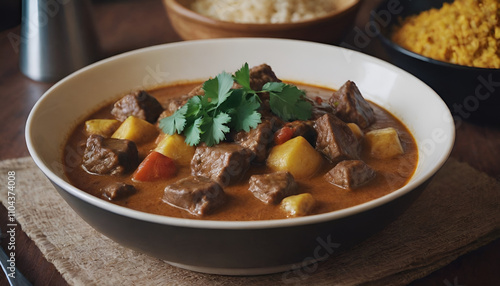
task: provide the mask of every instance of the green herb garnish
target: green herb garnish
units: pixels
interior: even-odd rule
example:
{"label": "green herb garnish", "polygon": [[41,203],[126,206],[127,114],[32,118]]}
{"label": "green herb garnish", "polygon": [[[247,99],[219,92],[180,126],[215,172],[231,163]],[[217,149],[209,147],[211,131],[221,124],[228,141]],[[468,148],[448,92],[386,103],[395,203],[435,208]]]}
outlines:
{"label": "green herb garnish", "polygon": [[[186,143],[193,146],[203,142],[210,146],[217,144],[225,139],[225,135],[232,130],[237,132],[243,130],[247,132],[258,125],[261,121],[261,115],[258,111],[260,104],[259,93],[269,92],[270,98],[270,105],[271,111],[286,121],[297,119],[306,120],[310,118],[312,106],[310,102],[305,99],[305,93],[295,86],[283,83],[269,82],[264,85],[261,91],[252,90],[250,83],[249,68],[246,62],[240,70],[236,71],[234,76],[225,72],[218,74],[215,78],[207,80],[202,87],[205,93],[203,96],[195,96],[189,99],[186,104],[179,109],[172,115],[161,120],[159,126],[166,134],[184,134]],[[242,88],[232,89],[235,80]]]}

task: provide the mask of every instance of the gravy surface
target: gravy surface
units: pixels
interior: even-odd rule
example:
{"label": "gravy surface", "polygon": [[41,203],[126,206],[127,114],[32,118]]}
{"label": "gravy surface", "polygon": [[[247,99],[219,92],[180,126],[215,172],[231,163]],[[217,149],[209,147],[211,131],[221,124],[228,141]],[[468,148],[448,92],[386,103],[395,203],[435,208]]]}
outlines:
{"label": "gravy surface", "polygon": [[[177,176],[170,179],[151,182],[133,182],[130,174],[123,176],[102,176],[89,174],[81,166],[81,156],[85,147],[86,134],[84,132],[84,121],[74,129],[68,140],[63,158],[71,158],[72,162],[67,162],[66,174],[70,182],[76,187],[97,197],[103,198],[101,189],[111,181],[121,180],[136,187],[137,192],[128,198],[111,202],[125,207],[145,212],[173,217],[186,218],[233,221],[279,219],[286,218],[286,213],[280,209],[279,205],[268,205],[255,198],[248,188],[248,178],[253,174],[269,172],[266,166],[260,166],[253,165],[239,184],[223,187],[228,199],[224,206],[212,213],[201,217],[195,216],[184,210],[171,206],[161,200],[165,186],[191,174],[189,166],[180,167]],[[354,190],[348,191],[328,183],[322,176],[334,166],[325,160],[321,171],[312,178],[302,179],[297,179],[300,193],[311,192],[317,203],[312,214],[324,213],[351,207],[383,196],[405,185],[415,170],[418,158],[417,146],[408,129],[396,118],[388,112],[375,104],[370,103],[375,111],[376,122],[363,131],[390,127],[394,127],[398,132],[405,153],[394,158],[381,160],[370,157],[364,147],[360,158],[376,171],[376,177],[368,183]],[[153,96],[157,98],[160,103],[165,102],[171,97],[177,97],[188,92],[201,83],[197,82],[164,87],[147,91]],[[308,96],[312,98],[319,96],[323,98],[329,98],[333,90],[296,83],[292,83],[305,91]],[[111,114],[112,104],[102,108],[87,118],[113,118]],[[152,150],[156,147],[154,141],[143,145],[138,145],[139,155],[141,160]],[[68,153],[75,151],[81,155],[76,158]]]}

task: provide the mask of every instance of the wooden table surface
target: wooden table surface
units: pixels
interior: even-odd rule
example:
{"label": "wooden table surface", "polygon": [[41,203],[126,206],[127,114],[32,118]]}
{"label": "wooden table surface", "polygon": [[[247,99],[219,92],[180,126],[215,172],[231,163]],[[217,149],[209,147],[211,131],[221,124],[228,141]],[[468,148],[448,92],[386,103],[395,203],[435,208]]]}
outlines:
{"label": "wooden table surface", "polygon": [[[101,46],[107,56],[139,48],[181,40],[172,29],[160,0],[137,0],[107,1],[97,0],[92,3]],[[29,156],[24,139],[25,122],[31,108],[39,98],[52,84],[32,81],[23,75],[18,69],[18,47],[11,35],[20,35],[19,24],[0,32],[0,97],[1,101],[0,124],[0,160]],[[500,285],[500,239],[459,258],[450,264],[426,277],[412,283],[414,285]],[[500,128],[463,122],[457,127],[456,142],[451,156],[470,165],[475,168],[495,178],[500,181]],[[35,285],[68,285],[55,267],[45,259],[39,250],[23,231],[21,226],[17,228],[16,247],[16,266]],[[369,18],[369,11],[381,0],[365,0],[355,23],[358,28],[364,28]],[[384,58],[377,45],[377,40],[373,38],[368,46],[361,51]],[[7,210],[1,205],[0,210],[0,228],[5,231],[7,222]],[[0,285],[6,285],[5,277],[1,276]],[[4,238],[1,246],[5,249],[7,244]]]}

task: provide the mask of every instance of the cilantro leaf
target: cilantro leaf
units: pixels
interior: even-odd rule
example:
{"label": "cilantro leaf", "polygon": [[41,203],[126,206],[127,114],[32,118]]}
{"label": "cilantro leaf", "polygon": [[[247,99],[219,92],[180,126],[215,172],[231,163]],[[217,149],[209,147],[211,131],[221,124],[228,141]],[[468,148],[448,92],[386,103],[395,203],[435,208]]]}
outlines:
{"label": "cilantro leaf", "polygon": [[243,90],[255,92],[251,89],[250,84],[249,68],[248,63],[245,63],[240,70],[236,71],[234,76],[233,77],[234,80],[243,87]]}
{"label": "cilantro leaf", "polygon": [[213,79],[209,79],[203,83],[202,88],[203,89],[205,93],[203,97],[202,98],[203,104],[207,105],[218,101],[218,91],[219,87],[218,80],[217,78],[211,78]]}
{"label": "cilantro leaf", "polygon": [[186,143],[191,146],[195,146],[199,144],[201,139],[201,129],[200,127],[202,123],[202,117],[198,118],[190,125],[184,130],[185,140]]}
{"label": "cilantro leaf", "polygon": [[[258,124],[261,123],[261,114],[255,110],[261,105],[258,103],[248,103],[244,102],[247,104],[241,104],[238,115],[235,127],[236,130],[243,130],[247,132],[251,129],[257,127]],[[254,107],[257,106],[257,108]]]}
{"label": "cilantro leaf", "polygon": [[[198,116],[196,115],[200,113],[202,107],[201,102],[201,97],[199,96],[194,96],[189,99],[185,105],[187,105],[187,109],[185,113],[185,116],[188,118],[192,118]],[[183,108],[181,107],[179,110],[180,110]]]}
{"label": "cilantro leaf", "polygon": [[305,92],[292,85],[281,83],[266,83],[263,87],[263,91],[269,92],[270,96],[270,105],[272,112],[280,117],[284,120],[288,121],[297,119],[302,120],[306,120],[310,118],[312,113],[312,107],[311,103],[305,100]]}
{"label": "cilantro leaf", "polygon": [[268,82],[263,86],[262,91],[267,92],[279,93],[282,92],[285,84],[281,82]]}
{"label": "cilantro leaf", "polygon": [[231,88],[233,87],[234,81],[231,75],[227,73],[223,72],[217,76],[218,82],[219,83],[218,88],[219,86],[218,93],[218,101],[217,106],[219,106],[230,96],[231,92]]}
{"label": "cilantro leaf", "polygon": [[[195,96],[189,99],[185,105],[180,108],[172,115],[161,120],[159,126],[166,134],[184,134],[186,143],[193,146],[203,142],[210,146],[217,144],[225,139],[225,134],[233,130],[237,132],[243,130],[247,132],[256,127],[261,121],[261,115],[259,111],[261,100],[257,93],[269,92],[271,111],[286,121],[298,119],[305,120],[310,118],[312,111],[312,104],[305,99],[305,92],[294,86],[279,82],[269,82],[264,85],[261,91],[252,90],[250,86],[250,72],[247,62],[233,76],[225,72],[220,73],[214,78],[205,81],[202,87],[206,95],[201,96]],[[239,84],[241,88],[232,89],[235,81]]]}
{"label": "cilantro leaf", "polygon": [[243,130],[247,132],[252,128],[255,128],[261,121],[261,114],[257,111],[260,106],[259,97],[255,94],[248,94],[241,90],[234,90],[234,98],[238,97],[238,101],[233,103],[234,107],[229,109],[228,113],[231,114],[232,120],[230,125],[235,131],[239,131]]}
{"label": "cilantro leaf", "polygon": [[295,106],[296,107],[294,111],[295,115],[296,118],[300,120],[307,120],[311,118],[312,114],[312,105],[310,102],[303,100],[298,102],[297,102]]}
{"label": "cilantro leaf", "polygon": [[184,128],[186,124],[186,122],[185,115],[188,109],[188,105],[187,104],[183,106],[178,110],[171,116],[162,119],[159,123],[159,127],[164,130],[165,133],[169,134],[173,134],[177,131],[179,133],[181,133]]}
{"label": "cilantro leaf", "polygon": [[230,94],[234,81],[231,75],[225,72],[222,72],[215,77],[217,78],[207,80],[204,84],[202,88],[205,92],[203,99],[206,103],[211,104],[218,106],[225,101]]}
{"label": "cilantro leaf", "polygon": [[228,114],[221,112],[216,116],[212,118],[208,117],[204,118],[202,126],[204,131],[201,135],[201,140],[210,146],[217,144],[221,141],[225,139],[225,133],[229,132],[230,128],[226,124],[230,122],[231,118]]}

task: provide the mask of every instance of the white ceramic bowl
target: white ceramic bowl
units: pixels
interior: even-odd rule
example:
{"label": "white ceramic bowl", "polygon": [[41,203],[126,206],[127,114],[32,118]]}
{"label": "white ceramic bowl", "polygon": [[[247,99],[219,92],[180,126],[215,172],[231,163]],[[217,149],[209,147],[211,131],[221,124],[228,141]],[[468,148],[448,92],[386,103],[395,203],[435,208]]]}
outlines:
{"label": "white ceramic bowl", "polygon": [[[57,83],[43,95],[34,107],[27,121],[26,138],[28,149],[35,162],[54,185],[60,194],[82,218],[103,234],[126,246],[162,259],[174,265],[201,272],[242,275],[278,272],[325,259],[338,252],[338,248],[346,248],[380,230],[408,207],[448,158],[454,142],[454,125],[450,112],[437,94],[414,76],[381,60],[359,53],[333,46],[292,40],[245,38],[181,42],[151,47],[126,53],[101,61],[76,72]],[[419,159],[417,169],[407,185],[387,195],[363,204],[330,213],[282,220],[233,222],[229,221],[210,221],[165,217],[136,211],[115,205],[86,193],[69,184],[61,168],[62,161],[67,160],[71,165],[71,158],[61,158],[65,140],[77,123],[98,107],[125,92],[184,80],[205,79],[224,70],[230,72],[237,70],[246,61],[251,66],[268,62],[280,78],[305,82],[338,89],[347,79],[356,82],[364,96],[389,110],[407,125],[416,139],[419,149]]]}

